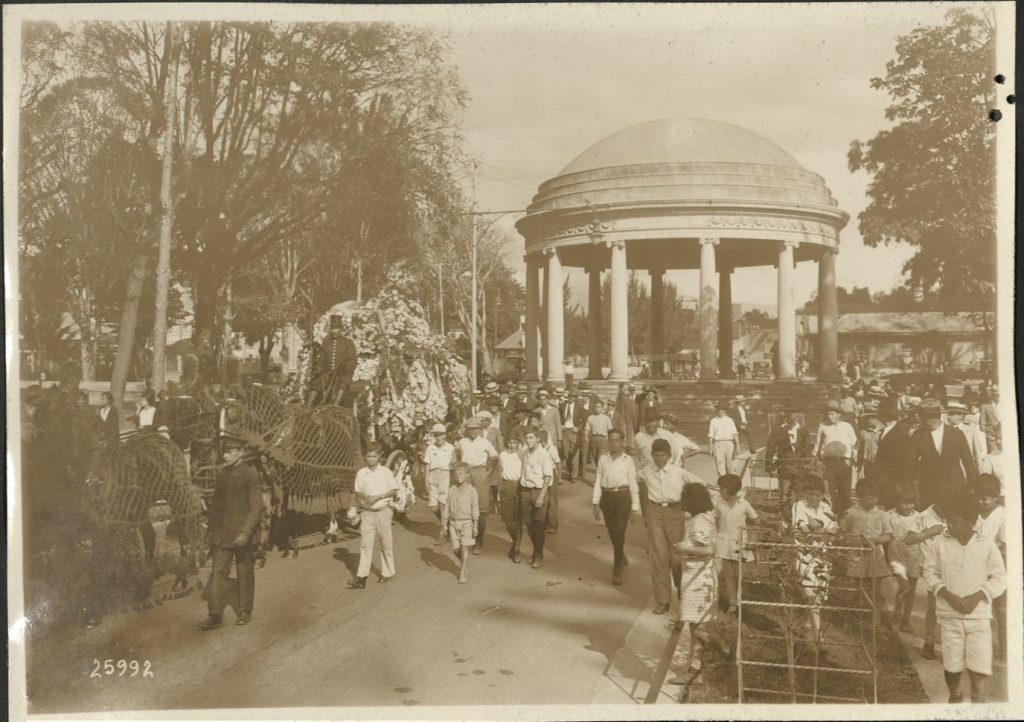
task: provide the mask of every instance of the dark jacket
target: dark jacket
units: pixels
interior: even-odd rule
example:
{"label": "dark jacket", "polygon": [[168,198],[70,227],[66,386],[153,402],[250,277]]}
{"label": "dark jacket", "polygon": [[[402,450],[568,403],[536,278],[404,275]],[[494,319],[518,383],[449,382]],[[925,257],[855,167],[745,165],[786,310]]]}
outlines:
{"label": "dark jacket", "polygon": [[910,456],[910,440],[913,428],[906,422],[900,419],[879,442],[872,470],[872,475],[882,490],[890,488],[897,484],[911,481],[913,465]]}
{"label": "dark jacket", "polygon": [[806,427],[801,424],[797,431],[796,444],[791,443],[788,424],[781,424],[773,429],[769,437],[765,458],[770,470],[773,469],[784,476],[792,476],[805,467],[809,468],[812,463],[814,441]]}
{"label": "dark jacket", "polygon": [[101,438],[115,441],[120,438],[120,411],[116,405],[111,405],[105,422],[97,411],[96,422]]}
{"label": "dark jacket", "polygon": [[577,433],[582,433],[586,424],[586,420],[590,412],[585,406],[587,402],[583,399],[578,397],[573,402],[567,401],[562,403],[559,408],[560,415],[563,421],[567,421],[567,412],[571,402],[573,409],[571,421]]}
{"label": "dark jacket", "polygon": [[254,535],[263,509],[262,483],[257,470],[249,463],[244,461],[223,470],[217,479],[210,510],[210,532],[212,546],[235,547],[235,538],[241,534],[247,535],[247,545],[255,542]]}
{"label": "dark jacket", "polygon": [[909,461],[914,471],[918,487],[919,502],[922,506],[935,503],[944,490],[964,486],[966,482],[973,482],[977,476],[977,470],[967,440],[961,431],[948,425],[944,425],[941,455],[936,449],[929,429],[923,428],[914,432],[910,439],[910,456]]}

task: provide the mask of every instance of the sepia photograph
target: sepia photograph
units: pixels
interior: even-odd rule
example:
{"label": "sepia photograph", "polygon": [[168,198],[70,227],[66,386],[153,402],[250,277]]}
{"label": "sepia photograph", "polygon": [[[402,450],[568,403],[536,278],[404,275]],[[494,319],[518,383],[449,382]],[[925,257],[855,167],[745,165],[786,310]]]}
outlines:
{"label": "sepia photograph", "polygon": [[855,2],[505,5],[107,4],[4,6],[4,238],[6,330],[9,719],[856,719],[1013,718],[1024,703],[1021,483],[1014,352],[1016,5],[1009,2]]}

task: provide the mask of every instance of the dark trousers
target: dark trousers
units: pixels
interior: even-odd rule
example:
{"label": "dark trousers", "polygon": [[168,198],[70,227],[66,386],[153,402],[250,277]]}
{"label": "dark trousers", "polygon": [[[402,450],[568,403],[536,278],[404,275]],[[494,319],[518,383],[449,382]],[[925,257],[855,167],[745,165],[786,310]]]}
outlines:
{"label": "dark trousers", "polygon": [[836,457],[834,458],[825,458],[822,465],[823,477],[827,485],[831,498],[833,510],[837,518],[843,514],[850,506],[852,468],[848,460]]}
{"label": "dark trousers", "polygon": [[[570,479],[574,478],[574,470],[575,462],[579,454],[579,437],[575,429],[563,429],[562,453],[565,464],[567,474]],[[578,475],[582,475],[582,466],[578,471]]]}
{"label": "dark trousers", "polygon": [[545,504],[540,508],[536,508],[536,502],[542,490],[520,486],[519,490],[520,510],[520,521],[525,524],[533,546],[533,558],[538,559],[542,558],[546,536],[546,529],[550,496],[546,497]]}
{"label": "dark trousers", "polygon": [[208,608],[210,616],[221,616],[227,604],[234,602],[229,576],[233,559],[236,563],[237,575],[238,606],[234,610],[239,614],[253,611],[255,558],[253,546],[231,547],[217,546],[212,549],[212,561],[211,588],[208,597]]}
{"label": "dark trousers", "polygon": [[604,520],[613,548],[614,567],[617,569],[623,567],[625,535],[630,519],[631,495],[627,489],[623,491],[612,490],[602,490],[600,505]]}
{"label": "dark trousers", "polygon": [[558,526],[558,517],[559,499],[558,491],[560,483],[559,479],[553,479],[550,486],[547,491],[548,509],[547,526],[553,530],[557,530]]}
{"label": "dark trousers", "polygon": [[589,448],[588,450],[590,458],[596,466],[602,453],[607,453],[607,437],[604,435],[596,435],[589,438]]}

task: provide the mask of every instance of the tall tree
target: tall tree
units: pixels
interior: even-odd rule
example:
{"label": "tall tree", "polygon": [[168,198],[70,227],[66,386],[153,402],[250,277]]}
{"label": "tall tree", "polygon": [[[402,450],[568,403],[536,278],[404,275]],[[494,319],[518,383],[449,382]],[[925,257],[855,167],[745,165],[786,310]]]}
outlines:
{"label": "tall tree", "polygon": [[995,264],[995,230],[994,191],[995,130],[986,114],[995,102],[994,18],[987,12],[955,7],[948,12],[944,25],[921,27],[897,39],[895,59],[887,63],[885,77],[872,78],[871,87],[887,92],[892,100],[885,117],[894,124],[866,142],[853,141],[848,156],[850,171],[866,170],[872,177],[867,193],[871,203],[859,216],[859,228],[868,246],[905,242],[918,248],[904,267],[907,286],[936,296],[948,307],[965,308],[991,305],[994,292]]}

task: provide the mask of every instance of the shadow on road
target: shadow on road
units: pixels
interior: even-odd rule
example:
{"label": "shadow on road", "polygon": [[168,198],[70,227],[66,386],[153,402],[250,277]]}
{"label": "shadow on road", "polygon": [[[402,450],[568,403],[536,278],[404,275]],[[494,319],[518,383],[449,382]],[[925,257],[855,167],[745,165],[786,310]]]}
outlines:
{"label": "shadow on road", "polygon": [[344,563],[351,574],[354,576],[358,570],[359,558],[359,553],[351,551],[344,547],[336,547],[334,550],[333,558]]}
{"label": "shadow on road", "polygon": [[[422,562],[428,566],[444,571],[446,571],[457,577],[459,573],[459,569],[452,557],[433,548],[429,547],[418,547],[418,551]],[[446,550],[450,548],[446,545],[438,548]]]}

